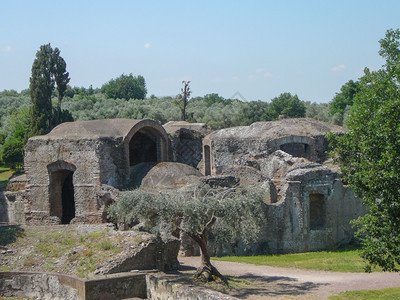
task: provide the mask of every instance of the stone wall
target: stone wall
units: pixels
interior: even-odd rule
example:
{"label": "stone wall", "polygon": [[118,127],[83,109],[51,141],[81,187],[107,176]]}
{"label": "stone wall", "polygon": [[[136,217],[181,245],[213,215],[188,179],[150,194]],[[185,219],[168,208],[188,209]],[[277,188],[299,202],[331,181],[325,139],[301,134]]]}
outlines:
{"label": "stone wall", "polygon": [[179,277],[173,276],[162,276],[148,275],[146,278],[147,291],[147,295],[148,299],[166,300],[168,299],[191,300],[233,300],[237,298],[214,291],[209,290],[198,287],[188,284],[183,284]]}
{"label": "stone wall", "polygon": [[233,300],[237,298],[182,282],[180,275],[151,274],[147,273],[129,274],[123,273],[91,280],[85,280],[72,276],[60,274],[53,274],[26,272],[0,272],[0,296],[5,297],[24,297],[41,299],[46,300],[58,299],[79,300],[115,300],[132,298],[151,299],[208,300]]}
{"label": "stone wall", "polygon": [[103,277],[98,279],[86,280],[78,278],[74,276],[59,274],[53,274],[26,272],[0,272],[0,296],[7,297],[27,297],[47,300],[56,299],[81,300],[113,300],[131,298],[135,297],[146,299],[146,286],[145,273],[131,274],[120,274],[113,276]]}

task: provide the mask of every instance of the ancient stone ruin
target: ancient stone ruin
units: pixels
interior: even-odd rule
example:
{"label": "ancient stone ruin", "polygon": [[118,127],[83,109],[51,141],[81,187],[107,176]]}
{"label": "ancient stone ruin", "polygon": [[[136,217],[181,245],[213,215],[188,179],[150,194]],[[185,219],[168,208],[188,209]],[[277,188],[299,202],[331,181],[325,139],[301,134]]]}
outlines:
{"label": "ancient stone ruin", "polygon": [[48,224],[97,223],[108,222],[104,209],[117,197],[119,191],[129,186],[140,186],[156,189],[180,187],[198,180],[210,184],[231,186],[236,184],[260,186],[265,190],[266,217],[267,223],[259,242],[252,250],[256,252],[273,253],[306,251],[332,248],[352,240],[353,230],[349,221],[363,214],[364,209],[351,190],[343,184],[335,166],[330,164],[327,156],[328,144],[325,136],[329,131],[338,134],[344,133],[341,127],[330,125],[311,119],[288,119],[272,122],[260,122],[247,126],[223,129],[211,133],[204,124],[192,124],[185,122],[170,122],[162,126],[151,120],[112,119],[63,123],[55,128],[47,135],[30,138],[25,149],[25,177],[10,180],[9,188],[0,199],[0,221],[24,224]]}
{"label": "ancient stone ruin", "polygon": [[339,134],[344,132],[341,127],[327,124],[311,119],[286,119],[273,122],[260,122],[247,126],[223,129],[213,132],[203,139],[203,159],[205,175],[233,175],[239,178],[242,184],[258,185],[263,187],[265,191],[266,214],[267,226],[258,246],[257,252],[277,253],[310,251],[336,247],[349,242],[353,236],[353,230],[349,222],[365,212],[360,200],[356,199],[352,191],[343,184],[335,167],[327,159],[328,143],[325,136],[328,132]]}

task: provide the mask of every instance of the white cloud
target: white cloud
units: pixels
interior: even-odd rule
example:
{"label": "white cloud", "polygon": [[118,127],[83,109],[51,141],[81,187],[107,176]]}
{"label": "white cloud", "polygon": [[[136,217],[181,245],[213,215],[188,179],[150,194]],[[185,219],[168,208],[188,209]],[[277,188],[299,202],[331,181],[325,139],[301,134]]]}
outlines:
{"label": "white cloud", "polygon": [[331,69],[333,72],[339,72],[344,70],[345,69],[345,65],[343,64],[339,64],[341,65],[336,66]]}
{"label": "white cloud", "polygon": [[146,43],[145,45],[144,43],[144,48],[150,48],[151,46],[151,44],[150,43]]}
{"label": "white cloud", "polygon": [[272,77],[272,73],[270,72],[265,72],[264,75],[265,79],[266,78]]}
{"label": "white cloud", "polygon": [[14,51],[14,48],[10,46],[7,46],[3,48],[3,51],[6,52],[10,52]]}

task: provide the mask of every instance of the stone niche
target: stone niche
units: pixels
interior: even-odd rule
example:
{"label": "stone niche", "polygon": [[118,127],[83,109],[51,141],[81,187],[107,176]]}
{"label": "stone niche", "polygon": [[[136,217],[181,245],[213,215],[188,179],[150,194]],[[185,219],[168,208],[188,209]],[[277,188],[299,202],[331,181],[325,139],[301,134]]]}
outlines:
{"label": "stone niche", "polygon": [[143,163],[155,163],[168,161],[169,153],[169,143],[166,131],[162,126],[151,120],[111,119],[113,120],[99,120],[64,123],[56,127],[47,135],[33,137],[29,139],[25,149],[26,193],[27,200],[24,210],[26,221],[31,224],[40,223],[60,224],[79,223],[99,223],[104,221],[104,209],[115,197],[119,189],[126,187],[134,176],[134,166]]}

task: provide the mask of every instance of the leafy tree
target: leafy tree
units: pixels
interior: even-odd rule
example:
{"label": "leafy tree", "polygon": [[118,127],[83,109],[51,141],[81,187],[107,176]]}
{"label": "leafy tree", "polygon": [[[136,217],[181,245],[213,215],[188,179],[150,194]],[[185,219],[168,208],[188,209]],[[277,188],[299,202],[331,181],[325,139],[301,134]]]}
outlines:
{"label": "leafy tree", "polygon": [[297,95],[291,95],[291,93],[283,93],[277,97],[272,99],[269,107],[271,115],[274,119],[278,119],[282,114],[286,117],[291,118],[304,117],[306,111],[304,102],[300,100]]}
{"label": "leafy tree", "polygon": [[17,138],[13,138],[11,139],[6,141],[2,147],[1,150],[1,158],[4,163],[8,166],[13,169],[18,168],[16,169],[21,169],[22,163],[23,165],[24,142],[22,139]]}
{"label": "leafy tree", "polygon": [[181,113],[181,120],[186,121],[187,116],[186,112],[186,108],[189,101],[189,98],[191,94],[190,85],[190,81],[182,81],[183,86],[181,90],[181,93],[177,95],[177,100],[176,98],[175,105],[180,109]]}
{"label": "leafy tree", "polygon": [[338,125],[343,125],[344,117],[345,112],[347,107],[352,107],[354,99],[356,95],[360,89],[360,82],[351,80],[345,84],[341,87],[341,91],[335,95],[335,96],[329,104],[330,113],[334,118],[334,123]]}
{"label": "leafy tree", "polygon": [[[40,47],[32,66],[32,74],[30,80],[30,92],[32,104],[32,109],[31,114],[32,118],[31,129],[31,135],[35,135],[48,133],[53,127],[53,126],[58,124],[60,120],[61,101],[65,93],[69,80],[69,74],[66,70],[66,64],[60,55],[60,52],[58,48],[52,49],[51,45],[47,44]],[[58,98],[58,106],[55,114],[54,115],[51,98],[56,85]]]}
{"label": "leafy tree", "polygon": [[139,189],[122,193],[115,203],[111,204],[108,210],[110,218],[114,221],[129,224],[143,222],[146,228],[162,235],[170,235],[177,230],[184,232],[198,244],[201,250],[201,261],[202,265],[196,274],[203,277],[208,281],[212,280],[214,275],[223,279],[223,277],[211,263],[208,245],[208,234],[212,233],[218,245],[231,245],[240,241],[247,244],[257,240],[265,219],[263,208],[262,193],[252,188],[235,188],[227,189],[202,186],[193,191],[179,192],[152,192]]}
{"label": "leafy tree", "polygon": [[212,106],[214,104],[218,103],[222,103],[226,101],[223,97],[220,96],[216,93],[211,93],[213,94],[208,94],[203,97],[203,101],[206,102],[208,107]]}
{"label": "leafy tree", "polygon": [[399,271],[400,255],[400,121],[400,30],[388,30],[384,39],[380,40],[380,49],[379,53],[386,61],[385,65],[378,71],[371,71],[365,68],[365,75],[360,79],[359,91],[354,99],[354,103],[351,109],[347,124],[349,131],[341,137],[331,137],[334,154],[340,163],[344,178],[354,190],[357,196],[362,198],[363,202],[368,208],[368,213],[354,223],[359,226],[357,234],[361,239],[363,246],[362,256],[372,265],[379,265],[386,271]]}
{"label": "leafy tree", "polygon": [[143,99],[146,97],[147,91],[146,85],[144,77],[140,75],[134,77],[131,72],[128,76],[123,74],[119,77],[115,79],[112,79],[107,83],[102,86],[101,91],[103,93],[109,98],[118,99],[123,99],[127,100],[132,99]]}

